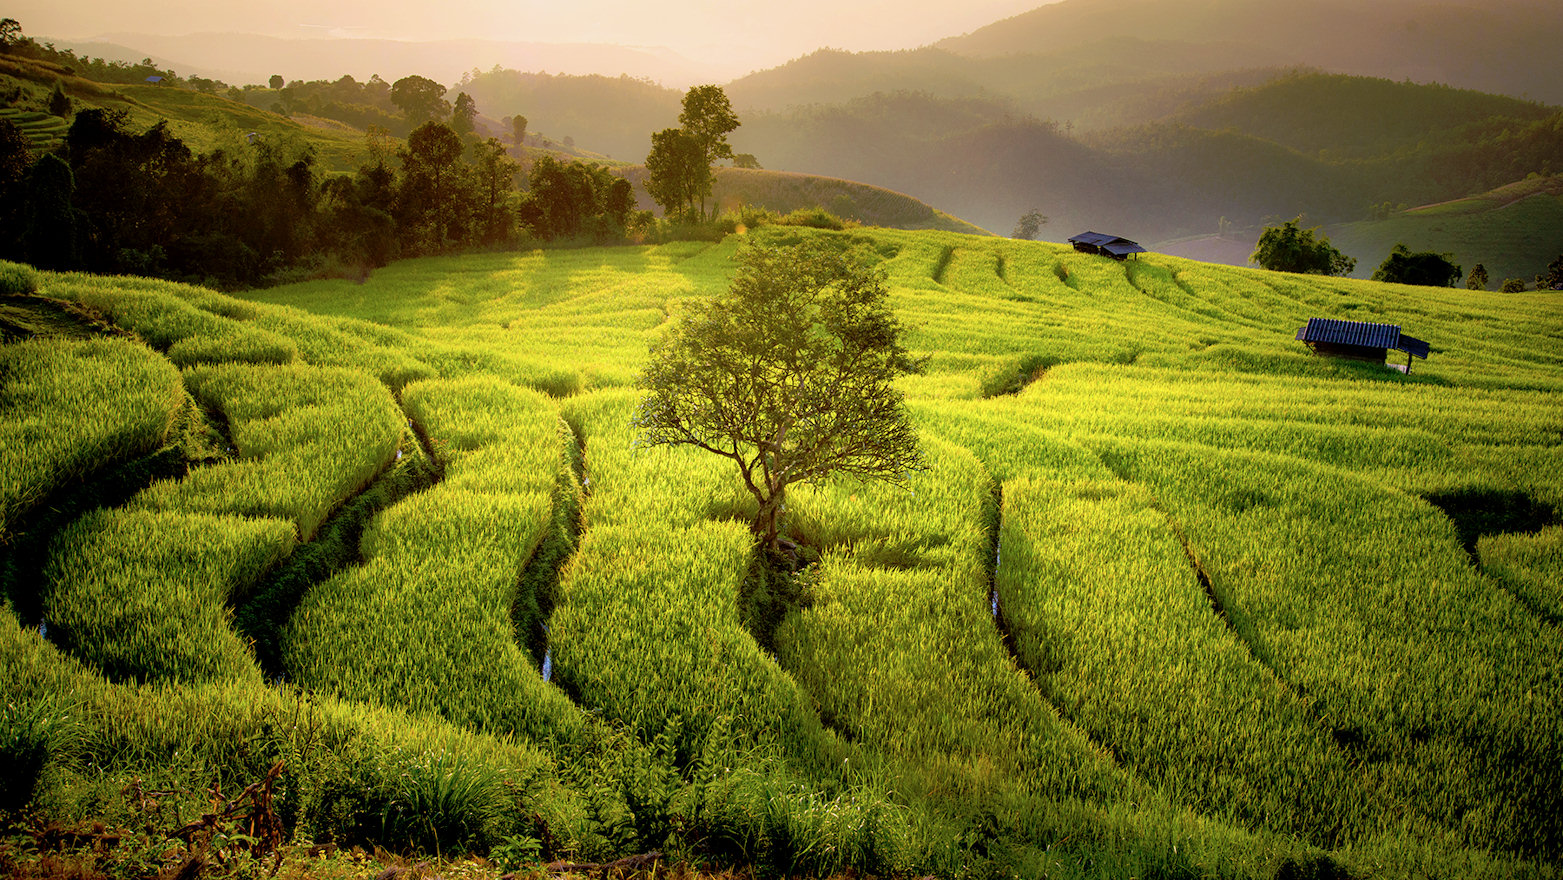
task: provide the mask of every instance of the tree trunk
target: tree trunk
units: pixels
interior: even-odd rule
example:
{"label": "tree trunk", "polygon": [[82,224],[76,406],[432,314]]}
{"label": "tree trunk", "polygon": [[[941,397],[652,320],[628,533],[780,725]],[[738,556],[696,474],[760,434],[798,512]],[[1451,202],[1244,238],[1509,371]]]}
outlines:
{"label": "tree trunk", "polygon": [[778,543],[780,519],[785,496],[785,486],[773,492],[768,498],[762,500],[751,529],[767,551],[774,551],[779,549]]}

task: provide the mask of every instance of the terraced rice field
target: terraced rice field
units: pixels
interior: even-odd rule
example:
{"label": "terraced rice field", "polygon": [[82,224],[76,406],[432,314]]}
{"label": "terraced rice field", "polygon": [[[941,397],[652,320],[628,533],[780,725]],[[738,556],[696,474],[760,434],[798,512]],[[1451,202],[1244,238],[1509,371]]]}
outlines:
{"label": "terraced rice field", "polygon": [[[752,238],[831,237],[879,256],[910,346],[930,363],[902,384],[928,465],[904,489],[844,480],[790,491],[786,531],[814,563],[790,580],[764,577],[744,521],[754,504],[723,459],[635,442],[635,378],[650,343],[694,301],[721,290],[744,240],[427,259],[391,265],[363,283],[313,282],[232,297],[181,284],[7,270],[46,296],[98,313],[119,335],[83,340],[45,333],[0,347],[0,519],[7,604],[0,625],[0,749],[35,757],[25,785],[0,791],[62,817],[91,815],[95,795],[138,775],[197,788],[194,779],[252,779],[284,760],[283,814],[295,836],[448,852],[532,841],[550,857],[605,859],[643,851],[786,876],[854,872],[949,877],[1556,877],[1563,854],[1563,544],[1563,300],[1553,293],[1489,294],[1275,274],[1148,255],[1124,264],[1051,245],[942,233],[758,229]],[[1313,357],[1292,335],[1311,316],[1396,323],[1434,347],[1411,371]],[[132,465],[172,449],[180,467],[144,475]]]}
{"label": "terraced rice field", "polygon": [[69,125],[68,120],[39,111],[30,111],[12,107],[0,108],[0,119],[8,119],[28,141],[32,149],[36,151],[47,150],[63,140]]}

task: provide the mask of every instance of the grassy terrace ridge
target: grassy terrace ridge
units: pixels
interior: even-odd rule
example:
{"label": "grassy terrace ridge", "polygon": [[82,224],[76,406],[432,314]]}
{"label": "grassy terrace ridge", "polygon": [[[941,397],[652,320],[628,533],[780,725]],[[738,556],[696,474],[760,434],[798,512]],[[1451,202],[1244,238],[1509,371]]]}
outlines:
{"label": "grassy terrace ridge", "polygon": [[[1211,265],[1150,253],[1122,263],[1055,245],[949,232],[767,226],[715,242],[494,253],[400,261],[359,282],[319,280],[232,296],[149,279],[3,270],[37,290],[0,298],[9,329],[0,350],[0,709],[0,813],[26,806],[76,839],[99,869],[171,873],[201,857],[259,875],[267,867],[228,837],[92,851],[91,842],[204,811],[214,778],[228,796],[269,778],[284,841],[475,857],[443,875],[488,876],[662,852],[659,862],[774,876],[1558,878],[1563,857],[1563,635],[1563,348],[1563,295],[1420,288]],[[754,506],[727,462],[696,451],[636,444],[634,381],[651,343],[699,299],[723,290],[744,242],[817,238],[869,249],[887,270],[891,304],[927,369],[901,382],[928,464],[904,489],[842,480],[790,492],[785,531],[816,563],[785,585],[762,577],[744,520]],[[1312,356],[1292,335],[1311,316],[1395,323],[1433,348],[1411,371]],[[38,864],[26,835],[0,844],[0,867]],[[124,793],[133,780],[166,801],[160,815]],[[364,877],[362,864],[340,856],[318,870]],[[179,465],[134,478],[149,454]]]}
{"label": "grassy terrace ridge", "polygon": [[1506,278],[1518,278],[1529,284],[1563,248],[1563,175],[1537,175],[1470,197],[1411,208],[1383,219],[1330,225],[1322,230],[1336,247],[1359,258],[1357,274],[1367,276],[1396,243],[1414,244],[1416,249],[1451,254],[1467,274],[1479,262],[1488,270],[1491,289],[1498,290]]}
{"label": "grassy terrace ridge", "polygon": [[[166,85],[98,83],[69,73],[52,64],[0,54],[0,85],[20,88],[24,95],[18,103],[42,106],[56,80],[78,110],[94,107],[126,111],[134,131],[143,131],[164,120],[172,133],[195,151],[207,152],[218,146],[238,143],[245,132],[254,131],[267,139],[305,143],[313,149],[320,166],[333,171],[353,171],[362,160],[364,141],[363,133],[307,125],[223,96]],[[54,138],[63,138],[70,121],[48,116],[57,122]]]}

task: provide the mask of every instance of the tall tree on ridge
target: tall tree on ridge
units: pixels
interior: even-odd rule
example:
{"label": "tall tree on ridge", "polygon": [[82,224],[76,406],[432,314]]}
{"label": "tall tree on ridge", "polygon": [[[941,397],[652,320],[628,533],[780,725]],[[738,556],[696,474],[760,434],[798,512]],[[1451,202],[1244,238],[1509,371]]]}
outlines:
{"label": "tall tree on ridge", "polygon": [[662,207],[666,216],[691,220],[695,214],[697,199],[701,204],[703,213],[703,200],[711,191],[711,171],[699,142],[684,129],[668,128],[654,134],[652,150],[646,161],[648,176],[646,187],[654,201]]}
{"label": "tall tree on ridge", "polygon": [[685,94],[679,119],[681,128],[697,145],[707,169],[707,182],[703,191],[699,192],[700,212],[703,217],[705,211],[705,200],[709,193],[710,169],[718,159],[733,158],[733,152],[726,136],[738,128],[740,123],[723,89],[716,85],[693,86]]}
{"label": "tall tree on ridge", "polygon": [[460,92],[455,100],[451,118],[451,127],[460,137],[465,137],[474,133],[478,113],[475,102],[467,92]]}

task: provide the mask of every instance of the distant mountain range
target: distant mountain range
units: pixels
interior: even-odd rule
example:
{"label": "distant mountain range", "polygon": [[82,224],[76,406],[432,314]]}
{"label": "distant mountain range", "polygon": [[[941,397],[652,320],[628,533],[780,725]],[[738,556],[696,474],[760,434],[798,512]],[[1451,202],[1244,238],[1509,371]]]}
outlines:
{"label": "distant mountain range", "polygon": [[375,39],[339,38],[290,39],[250,34],[205,33],[173,36],[127,33],[106,34],[90,41],[53,40],[58,49],[71,48],[79,55],[134,62],[149,56],[160,66],[237,85],[265,83],[273,73],[287,80],[334,80],[346,74],[362,81],[376,74],[389,82],[414,73],[451,85],[474,69],[488,70],[495,67],[569,74],[624,74],[681,87],[710,80],[719,75],[717,68],[692,61],[671,51],[598,44],[560,44],[472,39],[417,42]]}
{"label": "distant mountain range", "polygon": [[937,44],[937,48],[971,59],[1018,59],[1080,52],[1086,46],[1111,54],[1127,38],[1193,49],[1189,56],[1206,59],[1197,67],[1212,71],[1252,65],[1256,51],[1269,59],[1267,66],[1304,65],[1336,72],[1445,84],[1563,104],[1563,54],[1558,51],[1558,36],[1563,33],[1563,4],[1549,0],[1209,0],[1064,0]]}

